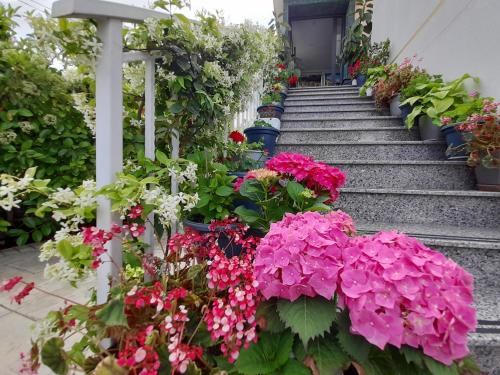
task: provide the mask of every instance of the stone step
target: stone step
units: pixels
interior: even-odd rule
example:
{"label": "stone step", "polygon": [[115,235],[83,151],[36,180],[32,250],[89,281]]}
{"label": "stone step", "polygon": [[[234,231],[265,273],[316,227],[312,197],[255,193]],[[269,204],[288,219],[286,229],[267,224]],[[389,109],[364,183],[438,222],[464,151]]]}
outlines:
{"label": "stone step", "polygon": [[319,128],[317,129],[332,128],[343,129],[350,128],[348,129],[361,128],[373,128],[386,127],[399,126],[403,127],[403,122],[400,117],[390,116],[366,116],[364,117],[346,117],[341,119],[333,117],[327,119],[313,118],[293,118],[282,120],[281,125],[282,130],[283,129]]}
{"label": "stone step", "polygon": [[332,119],[357,118],[366,118],[364,117],[383,115],[387,112],[380,111],[374,108],[366,109],[344,109],[334,110],[330,108],[327,108],[323,110],[319,110],[314,108],[310,109],[300,109],[298,106],[293,109],[287,109],[282,116],[282,122],[291,119],[310,119],[312,118],[326,120]]}
{"label": "stone step", "polygon": [[323,104],[311,104],[302,102],[299,104],[294,104],[290,102],[285,102],[285,112],[293,113],[300,112],[325,112],[343,110],[341,111],[364,110],[376,110],[376,109],[373,103],[367,101],[363,103],[355,103],[349,102],[345,103]]}
{"label": "stone step", "polygon": [[313,142],[319,139],[323,141],[361,141],[359,142],[370,141],[399,140],[402,141],[419,140],[419,134],[415,131],[410,131],[403,127],[399,126],[391,127],[368,128],[342,129],[332,128],[318,129],[314,128],[292,129],[286,128],[281,130],[280,138],[280,142],[287,143],[304,143]]}
{"label": "stone step", "polygon": [[350,97],[354,96],[359,98],[359,94],[358,91],[352,90],[348,91],[342,91],[320,92],[290,92],[287,94],[287,98],[300,99],[309,99],[313,98],[318,99],[332,99]]}
{"label": "stone step", "polygon": [[363,188],[387,188],[410,189],[445,190],[470,190],[474,189],[475,181],[473,170],[462,161],[415,161],[411,160],[405,161],[383,161],[361,160],[327,160],[326,163],[337,167],[347,174],[346,187]]}
{"label": "stone step", "polygon": [[359,93],[359,89],[355,86],[326,86],[322,87],[310,87],[294,88],[290,88],[287,93],[304,93],[313,92],[318,93],[341,92],[350,92],[350,91],[354,92]]}
{"label": "stone step", "polygon": [[299,99],[291,98],[285,100],[285,106],[304,106],[308,105],[312,106],[335,105],[343,104],[348,105],[363,105],[370,104],[375,107],[375,102],[369,98],[365,98],[354,96],[350,97],[345,97],[329,99],[305,98]]}
{"label": "stone step", "polygon": [[335,203],[335,207],[340,209],[350,214],[356,223],[403,223],[441,226],[446,225],[467,228],[471,226],[479,228],[488,228],[500,232],[500,192],[434,190],[377,189],[355,188],[342,188],[339,199]]}
{"label": "stone step", "polygon": [[300,153],[311,156],[316,159],[325,160],[337,159],[348,160],[376,160],[380,161],[389,160],[444,160],[446,146],[444,142],[432,141],[393,141],[371,142],[341,141],[337,142],[321,142],[297,143],[278,143],[278,150],[282,152],[289,152]]}

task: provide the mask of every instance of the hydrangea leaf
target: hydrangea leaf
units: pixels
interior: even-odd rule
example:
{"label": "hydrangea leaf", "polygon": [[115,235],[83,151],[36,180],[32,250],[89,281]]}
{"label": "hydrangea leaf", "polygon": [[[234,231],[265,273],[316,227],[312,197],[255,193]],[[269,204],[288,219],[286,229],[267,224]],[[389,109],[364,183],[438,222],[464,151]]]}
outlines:
{"label": "hydrangea leaf", "polygon": [[311,375],[311,373],[310,369],[300,362],[294,359],[289,359],[283,367],[276,371],[271,374],[274,375]]}
{"label": "hydrangea leaf", "polygon": [[282,367],[289,359],[292,348],[294,335],[288,330],[278,334],[273,334],[269,332],[262,332],[260,336],[257,344],[253,344],[247,349],[241,351],[237,361],[235,363],[235,367],[238,372],[247,375],[253,375],[270,374]]}
{"label": "hydrangea leaf", "polygon": [[278,313],[281,319],[293,332],[298,334],[304,345],[307,345],[308,341],[323,334],[329,330],[336,317],[336,305],[333,301],[329,301],[320,297],[310,298],[303,296],[292,302],[285,300],[279,300],[277,306]]}
{"label": "hydrangea leaf", "polygon": [[453,362],[451,366],[447,366],[427,356],[424,356],[424,361],[427,368],[429,370],[432,375],[459,375],[459,371],[457,365]]}
{"label": "hydrangea leaf", "polygon": [[348,315],[347,310],[344,310],[342,314],[340,314],[338,322],[338,328],[339,330],[338,335],[339,343],[344,352],[357,361],[361,363],[365,362],[368,358],[371,346],[362,336],[358,335],[351,334],[350,329],[351,324]]}
{"label": "hydrangea leaf", "polygon": [[41,350],[41,357],[42,363],[51,369],[54,373],[59,375],[63,375],[67,374],[68,370],[68,365],[65,360],[64,346],[64,342],[62,338],[56,337],[55,338],[49,339],[43,346]]}
{"label": "hydrangea leaf", "polygon": [[332,374],[341,369],[350,362],[349,356],[343,352],[339,345],[332,335],[328,335],[324,338],[320,338],[313,341],[308,347],[308,351],[313,357],[320,374],[323,375]]}

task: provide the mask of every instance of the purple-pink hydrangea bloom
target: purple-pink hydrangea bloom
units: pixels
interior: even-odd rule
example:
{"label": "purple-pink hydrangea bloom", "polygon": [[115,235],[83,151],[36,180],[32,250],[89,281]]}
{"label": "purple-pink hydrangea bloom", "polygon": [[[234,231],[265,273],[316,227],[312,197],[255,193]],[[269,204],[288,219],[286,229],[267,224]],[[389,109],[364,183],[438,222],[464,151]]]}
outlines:
{"label": "purple-pink hydrangea bloom", "polygon": [[323,215],[316,212],[309,212],[294,214],[286,214],[280,222],[271,224],[270,230],[258,247],[254,263],[254,270],[261,292],[266,299],[277,297],[287,299],[292,301],[303,295],[314,297],[318,295],[328,299],[332,298],[336,290],[338,272],[341,268],[341,252],[349,243],[349,235],[355,231],[352,219],[345,213],[338,211]]}
{"label": "purple-pink hydrangea bloom", "polygon": [[282,221],[272,224],[269,232],[263,239],[257,249],[254,264],[254,271],[261,292],[266,299],[277,297],[293,301],[303,295],[311,297],[321,296],[330,300],[336,292],[339,297],[339,305],[349,311],[352,332],[363,336],[371,343],[382,349],[389,343],[399,348],[404,344],[417,348],[421,347],[426,355],[448,365],[468,354],[467,334],[476,328],[475,310],[471,306],[473,299],[473,279],[471,275],[442,254],[427,247],[417,240],[395,231],[378,233],[372,236],[350,237],[355,231],[352,219],[345,213],[338,211],[324,215],[313,212],[286,215]]}

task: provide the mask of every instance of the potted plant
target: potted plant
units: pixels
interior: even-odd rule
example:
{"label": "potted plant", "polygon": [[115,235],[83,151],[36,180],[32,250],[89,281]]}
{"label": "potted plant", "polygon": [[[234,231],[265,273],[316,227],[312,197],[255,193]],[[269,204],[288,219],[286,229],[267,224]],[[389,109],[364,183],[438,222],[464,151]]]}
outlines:
{"label": "potted plant", "polygon": [[257,120],[254,122],[254,126],[248,128],[244,130],[246,136],[249,143],[262,143],[265,151],[269,156],[273,156],[275,152],[275,148],[277,139],[280,133],[280,131],[276,129],[267,122],[262,120]]}
{"label": "potted plant", "polygon": [[[395,70],[397,68],[396,64],[392,64],[388,65],[383,65],[367,69],[367,76],[365,84],[361,88],[359,94],[360,96],[371,96],[373,93],[373,89],[379,81],[387,79],[387,78],[391,71]],[[370,95],[368,94],[370,90]]]}
{"label": "potted plant", "polygon": [[274,118],[281,119],[284,109],[281,103],[281,97],[279,93],[273,91],[263,96],[261,103],[263,103],[257,109],[260,118]]}
{"label": "potted plant", "polygon": [[467,154],[464,147],[459,150],[459,146],[465,144],[465,139],[463,136],[463,132],[458,130],[459,126],[464,123],[475,122],[481,121],[483,117],[490,116],[495,116],[499,103],[495,103],[492,98],[484,98],[480,97],[476,90],[469,93],[469,98],[462,103],[457,105],[453,110],[445,113],[441,120],[441,131],[448,145],[447,154],[448,158],[467,158]]}
{"label": "potted plant", "polygon": [[350,76],[353,81],[353,86],[354,84],[354,79],[356,83],[355,85],[358,87],[362,87],[365,84],[366,80],[366,75],[361,73],[361,61],[359,58],[354,64],[348,67],[348,72]]}
{"label": "potted plant", "polygon": [[315,161],[310,157],[304,155],[291,153],[282,153],[267,162],[265,168],[249,171],[246,175],[235,182],[235,188],[240,195],[252,201],[258,206],[259,210],[249,210],[245,207],[240,206],[235,209],[235,213],[247,224],[266,233],[272,223],[281,220],[284,213],[289,212],[293,213],[307,211],[331,211],[331,205],[338,196],[338,189],[345,183],[345,175],[337,168]]}
{"label": "potted plant", "polygon": [[390,68],[396,64],[385,65],[389,57],[390,49],[390,42],[388,38],[386,41],[371,44],[366,57],[362,59],[360,73],[366,76],[366,80],[360,90],[360,96],[372,96],[372,89],[379,79],[384,76],[386,68]]}
{"label": "potted plant", "polygon": [[228,137],[230,141],[224,147],[225,155],[221,161],[228,169],[230,174],[233,174],[240,177],[250,170],[262,167],[267,158],[263,148],[263,143],[248,143],[245,135],[237,131],[232,131]]}
{"label": "potted plant", "polygon": [[469,155],[467,165],[474,167],[477,183],[479,190],[490,191],[500,191],[500,126],[499,117],[495,114],[491,114],[484,116],[477,116],[462,124],[455,128],[463,134],[466,144],[458,147],[458,151],[464,148]]}
{"label": "potted plant", "polygon": [[287,86],[280,82],[278,82],[273,85],[273,91],[279,94],[280,96],[280,105],[283,106],[287,97]]}
{"label": "potted plant", "polygon": [[427,84],[432,77],[427,73],[422,71],[423,72],[418,73],[410,80],[406,86],[401,88],[400,97],[400,103],[401,116],[405,123],[407,118],[412,111],[412,104],[405,101],[409,98],[418,96],[422,91],[422,85],[425,90],[425,84]]}

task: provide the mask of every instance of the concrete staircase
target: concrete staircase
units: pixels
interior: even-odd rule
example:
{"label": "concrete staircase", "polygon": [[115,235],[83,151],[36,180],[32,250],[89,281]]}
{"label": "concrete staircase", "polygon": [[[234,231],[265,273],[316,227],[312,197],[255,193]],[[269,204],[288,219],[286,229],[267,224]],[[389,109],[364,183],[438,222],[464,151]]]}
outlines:
{"label": "concrete staircase", "polygon": [[463,161],[450,161],[445,158],[446,145],[442,142],[421,141],[417,131],[407,131],[401,119],[376,110],[372,99],[359,97],[357,89],[349,86],[334,87],[291,89],[285,104],[285,112],[282,118],[279,151],[302,153],[343,169],[347,176],[347,182],[335,206],[353,216],[359,233],[373,233],[382,230],[396,229],[418,238],[429,246],[445,253],[471,272],[475,277],[475,297],[480,323],[477,333],[470,335],[471,347],[483,369],[491,374],[500,375],[500,193],[475,191],[475,183],[472,172]]}

